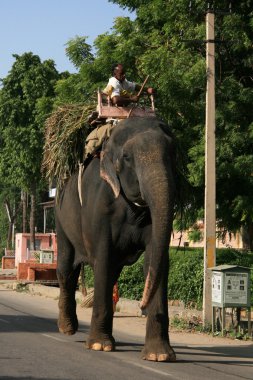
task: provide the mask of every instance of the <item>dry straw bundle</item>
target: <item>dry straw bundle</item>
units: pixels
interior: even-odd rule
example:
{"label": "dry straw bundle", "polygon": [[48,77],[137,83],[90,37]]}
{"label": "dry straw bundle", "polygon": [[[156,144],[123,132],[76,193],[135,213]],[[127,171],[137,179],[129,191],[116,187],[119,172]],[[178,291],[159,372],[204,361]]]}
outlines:
{"label": "dry straw bundle", "polygon": [[57,108],[46,121],[45,138],[45,142],[43,154],[42,169],[50,185],[54,181],[56,181],[58,191],[62,188],[65,182],[73,172],[77,169],[78,165],[83,159],[83,155],[85,140],[90,130],[90,126],[87,121],[90,114],[95,108],[95,104],[90,104],[86,105],[82,104],[68,104]]}
{"label": "dry straw bundle", "polygon": [[94,300],[94,288],[90,288],[89,290],[88,288],[87,294],[84,298],[81,304],[81,307],[85,308],[89,308],[93,306]]}

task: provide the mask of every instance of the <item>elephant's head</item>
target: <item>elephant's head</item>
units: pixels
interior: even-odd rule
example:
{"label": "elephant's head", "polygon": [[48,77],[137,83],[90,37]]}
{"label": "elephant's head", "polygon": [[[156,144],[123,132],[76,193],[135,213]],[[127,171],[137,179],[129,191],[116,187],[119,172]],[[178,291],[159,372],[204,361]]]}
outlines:
{"label": "elephant's head", "polygon": [[145,285],[142,303],[143,308],[147,305],[159,282],[159,274],[164,264],[164,260],[167,260],[167,255],[171,231],[173,209],[174,185],[172,170],[172,139],[163,129],[163,124],[156,119],[129,118],[118,125],[114,130],[101,156],[101,168],[100,173],[102,178],[108,182],[112,189],[116,198],[119,196],[120,192],[131,202],[137,205],[147,205],[150,210],[152,221],[152,236],[149,249],[152,250],[149,270]]}

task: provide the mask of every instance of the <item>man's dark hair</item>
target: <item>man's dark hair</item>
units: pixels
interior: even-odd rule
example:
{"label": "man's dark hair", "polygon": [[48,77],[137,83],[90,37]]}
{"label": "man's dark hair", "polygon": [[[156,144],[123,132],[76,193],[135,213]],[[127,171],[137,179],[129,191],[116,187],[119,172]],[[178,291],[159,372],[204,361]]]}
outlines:
{"label": "man's dark hair", "polygon": [[116,63],[112,65],[112,74],[113,76],[115,74],[115,70],[120,67],[124,68],[122,67],[124,66],[120,63]]}

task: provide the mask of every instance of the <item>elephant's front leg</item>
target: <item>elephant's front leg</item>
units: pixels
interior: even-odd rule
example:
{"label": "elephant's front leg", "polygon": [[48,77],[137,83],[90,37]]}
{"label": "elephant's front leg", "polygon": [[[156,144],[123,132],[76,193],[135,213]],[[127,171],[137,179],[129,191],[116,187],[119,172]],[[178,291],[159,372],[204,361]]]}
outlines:
{"label": "elephant's front leg", "polygon": [[147,311],[147,319],[146,330],[145,345],[142,351],[142,357],[144,360],[157,361],[176,361],[176,356],[174,351],[170,344],[168,331],[169,327],[168,307],[167,294],[167,281],[168,277],[167,264],[168,266],[167,260],[164,260],[163,267],[163,272],[161,273],[160,280],[157,290],[148,306]]}
{"label": "elephant's front leg", "polygon": [[94,300],[92,318],[91,323],[90,334],[87,343],[87,348],[99,351],[113,351],[115,348],[115,341],[112,335],[113,315],[113,310],[112,293],[115,280],[115,272],[113,275],[112,267],[106,260],[106,255],[101,255],[99,260],[97,260],[94,269]]}

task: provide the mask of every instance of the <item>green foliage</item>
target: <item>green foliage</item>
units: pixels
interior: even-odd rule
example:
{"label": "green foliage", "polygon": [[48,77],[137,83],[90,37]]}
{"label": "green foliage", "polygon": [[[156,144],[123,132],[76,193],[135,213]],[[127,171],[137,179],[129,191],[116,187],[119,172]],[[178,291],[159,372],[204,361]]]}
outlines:
{"label": "green foliage", "polygon": [[221,249],[217,250],[216,265],[220,265],[225,264],[235,265],[253,268],[253,253],[241,250],[231,249],[223,248],[225,249]]}
{"label": "green foliage", "polygon": [[[179,300],[189,307],[193,307],[202,308],[203,294],[203,249],[199,248],[177,249],[171,248],[169,253],[170,259],[170,267],[168,281],[168,299],[173,300]],[[120,297],[136,300],[141,300],[144,286],[143,264],[144,260],[144,254],[134,265],[124,268],[118,282]],[[252,268],[251,275],[251,302],[253,306],[253,253],[232,249],[217,249],[217,265],[227,264],[248,267]],[[93,273],[90,267],[85,266],[85,282],[87,287],[94,287],[94,280]]]}
{"label": "green foliage", "polygon": [[13,55],[16,59],[11,70],[8,75],[3,81],[3,86],[0,93],[0,127],[1,135],[0,158],[0,175],[7,184],[16,186],[25,190],[30,191],[34,184],[40,182],[41,178],[40,170],[44,137],[44,123],[45,119],[52,107],[52,98],[54,94],[54,85],[58,77],[58,75],[51,60],[41,63],[39,57],[30,53],[26,53],[21,56]]}
{"label": "green foliage", "polygon": [[85,285],[88,288],[93,288],[94,286],[94,277],[92,268],[88,265],[87,264],[84,268]]}
{"label": "green foliage", "polygon": [[143,256],[133,265],[124,267],[124,268],[121,274],[118,282],[119,292],[120,296],[125,298],[137,300],[141,300],[144,286],[144,282],[143,263],[144,259]]}
{"label": "green foliage", "polygon": [[[202,208],[204,193],[204,161],[206,70],[205,66],[206,54],[205,44],[194,43],[193,40],[205,40],[205,21],[203,15],[207,3],[200,1],[193,2],[191,13],[188,0],[173,0],[165,2],[161,0],[112,0],[112,2],[135,12],[136,18],[132,21],[128,18],[116,18],[111,34],[100,35],[95,43],[97,52],[94,64],[96,68],[95,75],[88,69],[94,80],[99,77],[98,70],[102,73],[101,79],[106,79],[104,72],[109,70],[110,62],[119,61],[125,64],[129,77],[137,82],[150,73],[150,85],[157,89],[156,98],[156,106],[161,117],[171,123],[179,147],[184,157],[184,174],[193,188],[188,197],[184,191],[184,202],[189,206],[184,208],[184,212],[190,214],[188,221],[196,215],[196,209]],[[217,13],[215,19],[215,28],[216,38],[224,42],[215,45],[216,53],[216,118],[217,164],[217,218],[221,227],[233,232],[243,227],[248,230],[253,248],[253,215],[252,138],[252,109],[253,94],[251,73],[253,56],[251,39],[253,26],[251,19],[251,1],[232,2],[232,13],[229,15]],[[215,9],[227,9],[228,3],[221,0],[215,2]],[[82,78],[88,70],[87,65],[81,72]]]}
{"label": "green foliage", "polygon": [[22,293],[26,293],[30,290],[28,290],[28,285],[26,284],[21,283],[17,283],[15,291],[16,290],[18,292]]}
{"label": "green foliage", "polygon": [[[170,271],[168,285],[169,299],[178,299],[182,301],[187,305],[195,304],[198,308],[202,308],[203,288],[203,249],[192,248],[192,249],[183,250],[183,249],[177,251],[172,248],[170,252]],[[218,249],[216,260],[217,265],[227,264],[243,266],[252,268],[251,275],[251,301],[253,305],[253,253],[249,253],[233,249]]]}
{"label": "green foliage", "polygon": [[[143,263],[143,257],[141,257],[136,263],[131,266],[126,266],[121,273],[118,283],[120,297],[135,300],[139,300],[141,299],[144,286]],[[85,284],[87,288],[94,287],[94,278],[93,271],[90,266],[86,265],[85,268]]]}
{"label": "green foliage", "polygon": [[56,106],[75,103],[80,103],[80,101],[85,100],[88,96],[86,93],[86,91],[79,74],[73,74],[71,75],[60,79],[57,82],[55,87],[56,97],[54,102]]}
{"label": "green foliage", "polygon": [[141,5],[143,5],[148,4],[149,0],[110,0],[108,1],[119,5],[123,7],[123,8],[127,8],[126,7],[133,11]]}
{"label": "green foliage", "polygon": [[168,298],[173,300],[174,299],[182,301],[187,305],[192,305],[196,306],[200,308],[202,306],[203,284],[203,252],[200,250],[192,250],[190,249],[185,251],[172,249],[170,251],[170,267],[168,283]]}
{"label": "green foliage", "polygon": [[179,316],[175,316],[172,318],[170,318],[170,326],[178,330],[183,330],[189,328],[189,324],[186,318],[180,318]]}
{"label": "green foliage", "polygon": [[[7,245],[10,245],[11,234],[10,236],[11,227],[15,223],[18,228],[18,220],[21,217],[20,196],[21,191],[28,193],[31,197],[30,220],[30,228],[34,237],[35,225],[35,214],[36,196],[45,191],[46,185],[41,173],[42,152],[44,140],[44,123],[46,118],[53,108],[54,86],[58,78],[58,74],[54,66],[54,62],[50,60],[42,62],[38,56],[31,53],[24,53],[22,56],[14,55],[15,61],[9,73],[6,78],[2,80],[2,87],[0,91],[0,132],[1,136],[0,147],[0,181],[4,188],[9,190],[3,202],[7,202],[12,210],[11,221],[9,221],[9,229]],[[18,203],[10,199],[11,188],[15,188],[19,195]],[[20,212],[16,216],[16,210]]]}
{"label": "green foliage", "polygon": [[[194,40],[205,40],[205,21],[203,15],[206,4],[200,1],[194,2],[190,13],[188,0],[173,0],[166,2],[162,0],[112,0],[112,2],[135,12],[136,18],[132,20],[128,17],[119,17],[115,19],[114,25],[110,32],[98,36],[94,43],[94,49],[86,43],[86,37],[77,37],[69,41],[67,51],[68,56],[79,69],[79,73],[61,79],[56,86],[57,96],[56,102],[79,102],[90,97],[98,87],[103,88],[106,84],[114,62],[123,62],[129,79],[141,84],[148,73],[150,77],[148,85],[156,88],[156,102],[157,112],[163,119],[171,124],[177,144],[178,158],[181,174],[186,180],[179,183],[182,195],[176,199],[180,207],[183,202],[184,223],[188,228],[194,225],[196,218],[204,203],[204,167],[206,67],[206,53],[205,44],[190,42]],[[252,58],[252,49],[251,38],[252,30],[250,3],[246,0],[232,4],[232,15],[217,14],[215,18],[216,38],[225,42],[216,45],[216,125],[217,147],[217,212],[220,227],[233,232],[243,227],[248,231],[253,246],[252,204],[253,182],[251,173],[253,160],[252,147],[253,130],[251,115],[253,96],[251,76]],[[223,1],[217,1],[214,6],[224,10],[228,5]],[[182,217],[178,206],[176,216],[177,220]],[[182,224],[180,219],[177,224]]]}
{"label": "green foliage", "polygon": [[[204,145],[205,137],[206,47],[204,43],[194,43],[193,40],[205,40],[205,21],[203,15],[206,3],[198,0],[192,3],[192,11],[189,12],[189,0],[110,0],[114,3],[135,12],[135,19],[116,17],[112,30],[97,37],[93,47],[86,43],[87,38],[78,36],[70,40],[66,45],[66,54],[79,71],[75,74],[57,73],[51,60],[42,63],[38,57],[29,52],[21,56],[15,55],[16,60],[9,75],[3,80],[0,95],[0,176],[5,185],[13,185],[19,188],[30,190],[32,184],[40,182],[40,172],[39,167],[41,163],[44,127],[43,122],[54,105],[86,102],[98,87],[103,88],[106,84],[111,72],[111,65],[116,62],[121,62],[125,65],[128,79],[141,83],[149,73],[150,77],[148,85],[156,88],[156,102],[157,112],[163,119],[171,124],[178,148],[177,162],[182,162],[181,174],[186,180],[180,184],[177,192],[182,194],[179,202],[184,203],[183,211],[185,215],[183,223],[180,212],[177,212],[177,225],[193,226],[204,203]],[[217,217],[219,226],[228,231],[238,230],[242,227],[248,232],[250,241],[253,248],[253,178],[252,173],[253,155],[252,150],[253,136],[252,111],[253,94],[252,85],[252,64],[253,60],[252,47],[252,3],[247,0],[232,2],[232,11],[231,15],[219,14],[215,16],[215,37],[223,42],[215,45],[216,53],[216,109]],[[223,0],[217,0],[214,5],[218,9],[227,9],[228,3]]]}
{"label": "green foliage", "polygon": [[91,51],[92,49],[90,45],[86,43],[86,38],[88,37],[84,37],[76,36],[75,38],[68,41],[66,45],[66,54],[75,67],[78,68],[85,62],[91,63],[94,61],[94,57]]}
{"label": "green foliage", "polygon": [[188,233],[188,239],[193,242],[199,242],[203,240],[203,233],[197,228],[195,228],[191,230]]}

